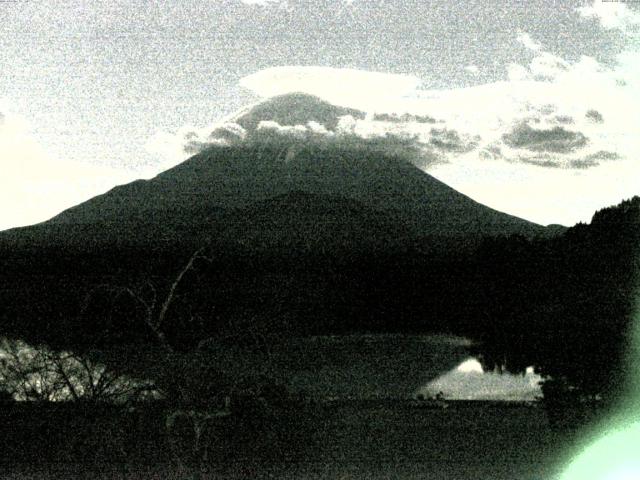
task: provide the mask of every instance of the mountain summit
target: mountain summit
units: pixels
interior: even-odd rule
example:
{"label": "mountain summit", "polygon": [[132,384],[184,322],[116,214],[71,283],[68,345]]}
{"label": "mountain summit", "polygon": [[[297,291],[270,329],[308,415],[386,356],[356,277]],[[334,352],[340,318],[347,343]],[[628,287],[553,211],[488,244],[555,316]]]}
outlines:
{"label": "mountain summit", "polygon": [[284,126],[306,125],[310,122],[315,122],[330,130],[335,130],[341,117],[348,116],[358,119],[365,119],[365,112],[358,110],[334,105],[310,94],[300,93],[291,93],[270,98],[253,106],[236,116],[233,121],[248,130],[256,129],[261,121],[275,122]]}

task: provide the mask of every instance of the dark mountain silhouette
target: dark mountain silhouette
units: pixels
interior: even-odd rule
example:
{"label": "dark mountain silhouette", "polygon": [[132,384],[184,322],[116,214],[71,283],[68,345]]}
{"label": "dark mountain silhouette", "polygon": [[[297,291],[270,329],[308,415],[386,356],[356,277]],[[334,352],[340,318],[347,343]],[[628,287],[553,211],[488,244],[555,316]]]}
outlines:
{"label": "dark mountain silhouette", "polygon": [[[284,161],[282,148],[268,145],[260,147],[240,145],[231,147],[216,147],[201,153],[150,180],[140,180],[121,186],[70,209],[39,225],[3,232],[0,238],[1,243],[43,244],[152,245],[164,242],[188,244],[221,235],[228,226],[236,224],[231,212],[247,209],[242,218],[251,214],[252,204],[261,209],[260,202],[292,192],[312,194],[320,202],[330,197],[336,202],[358,202],[363,209],[378,212],[372,215],[386,215],[398,224],[398,232],[407,232],[415,237],[430,236],[455,237],[507,234],[545,235],[546,228],[481,205],[403,160],[380,154],[374,157],[366,148],[341,149],[319,148],[298,149],[289,161]],[[375,230],[377,222],[372,222],[370,227]],[[295,198],[289,197],[287,201],[295,203]]]}
{"label": "dark mountain silhouette", "polygon": [[[304,125],[313,120],[334,131],[340,118],[346,115],[363,118],[364,112],[332,105],[312,95],[294,93],[269,99],[238,115],[234,120],[249,132],[249,138],[227,147],[214,146],[150,180],[140,180],[121,186],[74,207],[37,226],[18,229],[0,234],[0,241],[37,244],[156,245],[163,242],[178,243],[201,242],[203,237],[219,237],[227,226],[234,224],[233,212],[242,216],[249,215],[253,203],[259,209],[262,201],[292,192],[313,194],[318,203],[331,196],[335,203],[356,201],[363,207],[391,217],[399,224],[399,232],[408,232],[415,236],[441,236],[446,237],[506,234],[543,235],[557,232],[485,207],[449,187],[416,167],[399,152],[392,154],[385,150],[385,143],[392,140],[382,138],[376,144],[354,137],[313,141],[282,135],[276,138],[250,137],[261,121],[268,120],[287,126]],[[291,197],[286,201],[295,203],[295,198]]]}
{"label": "dark mountain silhouette", "polygon": [[[228,319],[254,315],[257,321],[301,332],[414,329],[424,303],[414,289],[423,267],[433,279],[448,272],[443,262],[411,257],[415,252],[435,258],[434,248],[448,257],[473,249],[484,236],[521,234],[529,237],[546,236],[546,228],[485,207],[430,176],[402,158],[367,148],[366,143],[336,148],[326,145],[252,143],[223,147],[213,147],[150,180],[125,184],[72,208],[41,224],[0,233],[4,290],[2,299],[6,330],[53,342],[67,342],[61,332],[74,322],[96,285],[132,286],[150,281],[165,286],[196,249],[206,246],[216,265],[200,269],[213,285],[224,281],[224,288],[202,286],[195,277],[184,285],[196,306],[215,304],[219,315]],[[87,330],[100,331],[105,320],[97,315],[74,326],[76,341]],[[219,324],[210,319],[206,336],[219,329]],[[128,312],[129,320],[140,312]],[[141,334],[145,327],[131,328]],[[125,319],[120,331],[127,332]],[[394,316],[394,308],[405,312]],[[390,275],[394,286],[388,290]]]}
{"label": "dark mountain silhouette", "polygon": [[355,250],[401,244],[409,236],[409,231],[386,211],[370,208],[357,201],[342,197],[298,191],[294,191],[255,203],[246,208],[233,210],[221,220],[225,227],[224,232],[213,242],[223,245],[240,244],[255,251],[303,249],[310,252],[317,251]]}

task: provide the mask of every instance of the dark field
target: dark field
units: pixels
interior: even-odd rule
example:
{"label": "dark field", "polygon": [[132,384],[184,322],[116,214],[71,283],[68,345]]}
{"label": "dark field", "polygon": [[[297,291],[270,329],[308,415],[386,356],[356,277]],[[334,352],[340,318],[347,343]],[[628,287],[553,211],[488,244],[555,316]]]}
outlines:
{"label": "dark field", "polygon": [[[544,408],[494,403],[454,402],[446,409],[420,409],[401,402],[343,402],[283,409],[266,416],[250,414],[229,417],[210,425],[205,436],[209,448],[208,459],[200,478],[372,479],[393,479],[474,480],[491,479],[528,480],[553,478],[571,442],[571,435],[550,429]],[[174,436],[174,450],[170,450],[161,408],[153,406],[142,411],[126,413],[108,409],[102,412],[82,413],[62,405],[36,414],[35,406],[21,406],[16,410],[4,411],[0,431],[3,441],[0,457],[3,467],[1,478],[131,478],[196,478],[188,466],[191,441],[188,428]]]}

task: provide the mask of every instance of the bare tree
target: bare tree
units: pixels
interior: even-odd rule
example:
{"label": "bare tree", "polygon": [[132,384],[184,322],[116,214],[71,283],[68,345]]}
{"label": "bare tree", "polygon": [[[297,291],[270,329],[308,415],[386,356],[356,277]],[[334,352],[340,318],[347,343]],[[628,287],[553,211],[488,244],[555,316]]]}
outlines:
{"label": "bare tree", "polygon": [[126,296],[141,307],[143,314],[141,319],[153,334],[158,343],[167,355],[175,354],[175,349],[168,340],[165,332],[168,314],[172,305],[177,297],[179,288],[188,272],[195,269],[196,262],[200,260],[208,262],[212,261],[204,253],[204,246],[194,252],[172,281],[165,296],[161,299],[157,287],[149,280],[136,287],[126,286],[118,286],[103,284],[93,289],[89,292],[81,309],[81,316],[84,315],[92,299],[99,290],[109,292],[116,301],[122,296]]}
{"label": "bare tree", "polygon": [[[168,434],[171,450],[176,461],[183,467],[188,463],[187,458],[196,459],[197,475],[205,471],[208,454],[208,445],[203,440],[203,436],[212,422],[230,415],[230,411],[221,399],[225,396],[222,390],[215,392],[210,384],[216,379],[210,378],[213,373],[198,349],[194,352],[184,353],[176,351],[166,334],[169,313],[186,275],[195,269],[198,261],[211,261],[204,253],[204,247],[195,251],[173,279],[164,296],[159,295],[159,289],[152,283],[148,281],[137,287],[125,287],[101,286],[113,294],[116,300],[122,295],[128,297],[141,307],[143,321],[153,334],[162,350],[161,361],[157,367],[155,376],[159,387],[167,398],[175,404],[174,409],[168,414],[165,424]],[[176,424],[183,422],[187,424],[192,434],[191,444],[185,451],[178,448]],[[90,301],[91,292],[85,305]]]}
{"label": "bare tree", "polygon": [[[169,401],[174,404],[172,411],[167,415],[165,423],[172,452],[176,461],[183,467],[195,460],[198,472],[202,473],[206,467],[209,446],[204,439],[207,431],[217,422],[231,414],[230,400],[235,394],[247,393],[230,379],[221,380],[222,376],[213,365],[210,346],[218,342],[211,338],[202,340],[192,352],[181,352],[176,349],[166,334],[173,305],[180,294],[180,290],[187,275],[197,268],[199,261],[212,262],[204,253],[204,248],[197,249],[177,273],[163,294],[161,289],[149,281],[142,282],[137,286],[117,286],[103,285],[98,288],[108,291],[114,301],[124,297],[133,301],[139,308],[141,319],[152,333],[161,349],[153,376],[159,389]],[[245,324],[233,326],[230,322],[227,341],[249,340],[252,348],[270,356],[269,342],[264,335],[252,328],[252,321]],[[178,440],[185,430],[189,432],[187,445]],[[88,295],[85,307],[90,302],[93,291]]]}
{"label": "bare tree", "polygon": [[94,360],[88,355],[82,355],[66,351],[57,351],[44,346],[33,347],[20,340],[2,339],[0,343],[0,385],[17,400],[36,401],[84,401],[121,403],[137,399],[145,395],[152,395],[155,389],[152,382],[135,380],[116,369],[108,367]]}

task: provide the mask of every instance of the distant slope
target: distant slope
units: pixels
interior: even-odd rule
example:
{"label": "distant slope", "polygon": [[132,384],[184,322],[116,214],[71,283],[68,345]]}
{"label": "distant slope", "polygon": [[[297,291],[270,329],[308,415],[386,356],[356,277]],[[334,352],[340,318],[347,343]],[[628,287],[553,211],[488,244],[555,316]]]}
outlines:
{"label": "distant slope", "polygon": [[[293,192],[330,196],[358,202],[364,206],[390,214],[415,236],[473,236],[505,234],[545,235],[545,227],[490,209],[472,200],[410,164],[388,157],[364,158],[358,149],[347,151],[315,150],[299,151],[286,163],[280,149],[267,146],[258,151],[254,146],[216,147],[200,154],[148,181],[138,181],[118,187],[58,215],[38,228],[44,229],[58,225],[100,225],[101,235],[106,242],[121,242],[109,234],[130,225],[132,240],[151,241],[162,237],[162,230],[180,231],[187,237],[219,217],[222,213],[241,208],[250,208],[251,204]],[[20,235],[28,235],[28,229],[22,229]],[[144,229],[151,229],[154,235],[148,235]]]}
{"label": "distant slope", "polygon": [[288,193],[254,203],[245,208],[229,211],[227,215],[222,217],[220,224],[226,226],[217,239],[211,239],[215,243],[230,245],[242,245],[244,249],[260,250],[297,250],[316,251],[356,250],[363,248],[373,248],[400,244],[408,238],[409,232],[387,211],[373,209],[355,200],[323,194],[293,191]]}

